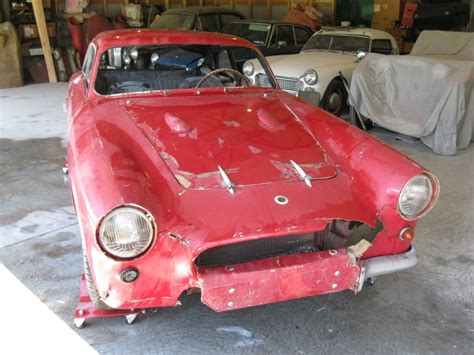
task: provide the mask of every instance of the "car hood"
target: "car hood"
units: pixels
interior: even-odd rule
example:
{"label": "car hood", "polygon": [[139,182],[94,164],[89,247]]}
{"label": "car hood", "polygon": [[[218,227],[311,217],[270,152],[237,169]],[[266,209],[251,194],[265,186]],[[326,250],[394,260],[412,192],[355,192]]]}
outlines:
{"label": "car hood", "polygon": [[202,189],[223,188],[227,186],[219,169],[221,167],[235,186],[301,181],[301,175],[290,161],[298,163],[310,179],[327,179],[338,175],[335,166],[329,161],[325,152],[316,140],[302,125],[297,117],[279,100],[271,94],[230,93],[196,94],[159,98],[135,98],[131,100],[120,100],[120,106],[143,132],[167,165],[177,180],[183,187],[191,189]]}
{"label": "car hood", "polygon": [[318,70],[328,66],[341,66],[341,64],[352,63],[356,62],[357,59],[355,55],[339,53],[315,51],[306,51],[293,55],[288,55],[274,56],[267,58],[273,71],[276,76],[291,77],[300,77],[306,71],[304,70],[313,69]]}

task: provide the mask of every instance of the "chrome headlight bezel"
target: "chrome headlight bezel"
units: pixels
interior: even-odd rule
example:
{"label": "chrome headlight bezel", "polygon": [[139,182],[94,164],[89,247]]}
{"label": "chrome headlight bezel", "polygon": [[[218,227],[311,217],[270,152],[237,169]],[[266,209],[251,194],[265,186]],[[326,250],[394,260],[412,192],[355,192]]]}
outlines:
{"label": "chrome headlight bezel", "polygon": [[251,77],[254,73],[255,72],[255,68],[252,62],[248,61],[244,63],[242,69],[243,74],[247,77]]}
{"label": "chrome headlight bezel", "polygon": [[[155,239],[156,230],[157,230],[155,221],[151,213],[138,206],[130,205],[126,205],[115,208],[102,218],[97,229],[97,237],[98,243],[102,250],[108,255],[114,258],[125,260],[134,259],[143,255],[149,250]],[[115,247],[110,236],[107,238],[105,232],[110,234],[109,223],[117,223],[113,221],[117,216],[124,213],[141,218],[141,222],[146,224],[146,232],[144,235],[136,237],[138,240],[126,242],[116,242]],[[134,246],[130,245],[133,243],[137,244]]]}
{"label": "chrome headlight bezel", "polygon": [[[397,208],[398,212],[402,218],[408,221],[414,221],[426,215],[432,208],[437,199],[439,189],[439,185],[436,178],[430,174],[425,172],[414,176],[408,180],[400,191]],[[421,207],[415,208],[414,212],[409,212],[410,207],[407,198],[409,193],[413,194],[415,193],[408,190],[415,188],[413,185],[420,182],[420,179],[427,183],[427,194],[422,203],[417,203]]]}
{"label": "chrome headlight bezel", "polygon": [[317,72],[313,69],[309,69],[305,71],[302,77],[305,84],[310,86],[316,84],[318,80],[318,76]]}

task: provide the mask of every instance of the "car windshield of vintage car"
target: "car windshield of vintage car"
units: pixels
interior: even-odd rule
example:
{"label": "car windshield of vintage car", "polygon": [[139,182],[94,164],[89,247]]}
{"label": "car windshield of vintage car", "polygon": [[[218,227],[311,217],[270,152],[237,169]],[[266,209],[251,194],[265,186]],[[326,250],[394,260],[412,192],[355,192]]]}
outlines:
{"label": "car windshield of vintage car", "polygon": [[369,37],[365,36],[336,35],[321,34],[317,34],[312,37],[308,42],[302,51],[321,51],[344,52],[356,54],[362,52],[368,53],[370,45],[370,41]]}
{"label": "car windshield of vintage car", "polygon": [[[102,54],[94,86],[96,92],[102,95],[110,95],[127,93],[198,88],[225,88],[255,86],[275,88],[275,85],[264,61],[256,51],[248,47],[236,46],[206,45],[177,45],[150,45],[127,47],[118,47],[109,49]],[[255,84],[242,73],[242,63],[239,58],[257,59],[264,70],[259,81]]]}
{"label": "car windshield of vintage car", "polygon": [[153,24],[154,25],[150,28],[163,30],[166,29],[170,29],[187,30],[191,28],[193,22],[194,16],[189,14],[164,14]]}
{"label": "car windshield of vintage car", "polygon": [[267,24],[259,23],[245,23],[233,22],[235,23],[230,23],[223,29],[223,33],[237,36],[248,40],[259,46],[265,45],[271,26]]}

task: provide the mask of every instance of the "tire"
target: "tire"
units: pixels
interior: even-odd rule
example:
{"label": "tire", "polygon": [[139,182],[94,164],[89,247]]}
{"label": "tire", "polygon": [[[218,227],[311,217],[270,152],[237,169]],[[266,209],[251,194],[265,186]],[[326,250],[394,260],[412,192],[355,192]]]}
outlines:
{"label": "tire", "polygon": [[347,93],[343,84],[340,80],[334,79],[329,84],[323,96],[321,103],[322,108],[327,111],[336,116],[340,116],[342,112],[346,106],[347,98]]}
{"label": "tire", "polygon": [[110,310],[111,308],[101,300],[93,280],[88,262],[86,257],[84,254],[83,258],[84,276],[85,274],[86,285],[88,292],[90,298],[93,303],[97,309],[102,310]]}

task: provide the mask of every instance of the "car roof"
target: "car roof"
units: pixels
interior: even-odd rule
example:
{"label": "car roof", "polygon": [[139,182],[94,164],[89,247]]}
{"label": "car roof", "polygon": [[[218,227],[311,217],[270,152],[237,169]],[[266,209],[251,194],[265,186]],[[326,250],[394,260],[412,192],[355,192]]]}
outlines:
{"label": "car roof", "polygon": [[364,35],[369,37],[373,39],[392,39],[392,36],[387,32],[381,30],[369,28],[360,28],[328,27],[324,27],[319,31],[315,33],[320,34],[325,34],[348,35]]}
{"label": "car roof", "polygon": [[195,44],[212,45],[235,46],[240,46],[249,47],[255,49],[256,47],[253,43],[235,36],[218,33],[213,33],[193,31],[173,30],[134,29],[126,29],[122,30],[115,30],[102,32],[95,37],[93,41],[101,52],[105,49],[109,49],[114,47],[127,46],[136,46],[154,44]]}
{"label": "car roof", "polygon": [[309,27],[301,24],[292,23],[283,21],[275,20],[248,20],[244,19],[246,20],[234,21],[228,22],[231,23],[250,23],[261,24],[280,25],[291,25],[295,26],[304,27],[310,29]]}
{"label": "car roof", "polygon": [[243,18],[246,18],[243,14],[236,10],[230,9],[224,7],[210,6],[192,6],[188,7],[184,7],[180,8],[170,9],[164,12],[164,14],[194,14],[192,15],[201,14],[199,15],[208,14],[217,14],[221,13],[228,14],[233,14]]}

